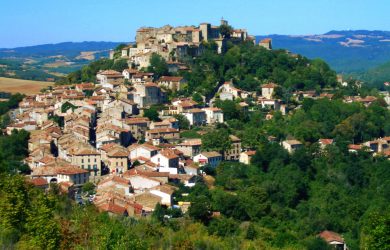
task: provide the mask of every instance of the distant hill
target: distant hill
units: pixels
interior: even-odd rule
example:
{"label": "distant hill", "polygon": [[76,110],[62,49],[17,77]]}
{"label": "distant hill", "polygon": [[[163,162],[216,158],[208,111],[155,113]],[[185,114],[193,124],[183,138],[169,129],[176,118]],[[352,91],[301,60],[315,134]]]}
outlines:
{"label": "distant hill", "polygon": [[8,49],[0,49],[0,76],[24,79],[29,80],[38,80],[45,81],[49,79],[52,80],[79,69],[93,61],[103,57],[109,57],[109,49],[113,49],[123,42],[63,42],[65,43],[52,44],[48,44]]}
{"label": "distant hill", "polygon": [[257,41],[267,37],[272,38],[274,48],[282,48],[287,49],[295,53],[301,54],[310,58],[321,58],[328,62],[336,71],[343,73],[362,72],[390,61],[390,31],[379,31],[355,30],[353,31],[331,31],[322,35],[303,35],[299,36],[285,35],[277,35],[257,36]]}
{"label": "distant hill", "polygon": [[123,42],[95,42],[66,42],[54,44],[47,44],[32,46],[12,48],[13,49],[0,49],[0,57],[31,57],[63,55],[72,57],[80,54],[80,52],[89,51],[107,51],[117,46]]}

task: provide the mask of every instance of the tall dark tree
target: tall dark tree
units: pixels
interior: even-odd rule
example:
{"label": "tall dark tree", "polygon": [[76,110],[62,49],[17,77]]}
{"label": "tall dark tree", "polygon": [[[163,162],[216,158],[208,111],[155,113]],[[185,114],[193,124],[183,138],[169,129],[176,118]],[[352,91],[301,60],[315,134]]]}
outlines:
{"label": "tall dark tree", "polygon": [[232,26],[225,24],[223,24],[219,26],[219,31],[223,38],[230,38],[233,32],[233,30]]}
{"label": "tall dark tree", "polygon": [[160,55],[156,53],[153,53],[151,56],[150,60],[150,64],[147,69],[148,72],[151,72],[155,74],[154,78],[158,78],[164,75],[169,75],[168,66],[164,58]]}

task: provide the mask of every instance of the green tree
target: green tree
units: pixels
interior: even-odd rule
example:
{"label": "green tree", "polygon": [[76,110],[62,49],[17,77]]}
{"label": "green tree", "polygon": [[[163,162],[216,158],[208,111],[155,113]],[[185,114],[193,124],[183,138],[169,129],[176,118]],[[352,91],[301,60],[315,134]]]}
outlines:
{"label": "green tree", "polygon": [[381,213],[377,212],[370,212],[364,222],[362,229],[361,244],[361,249],[390,249],[390,241],[389,237],[390,233],[390,211],[388,206],[387,209]]}
{"label": "green tree", "polygon": [[15,176],[11,177],[3,174],[0,177],[0,225],[3,230],[14,230],[17,236],[17,232],[22,229],[25,222],[26,222],[28,210],[30,209],[29,199],[28,194],[28,188],[22,176]]}
{"label": "green tree", "polygon": [[305,245],[308,250],[331,250],[332,248],[327,242],[322,239],[318,237],[315,237],[308,239],[305,241]]}
{"label": "green tree", "polygon": [[222,37],[225,38],[230,38],[233,32],[233,30],[232,26],[225,24],[223,24],[219,26],[219,31]]}
{"label": "green tree", "polygon": [[147,69],[148,72],[151,72],[155,74],[154,77],[157,78],[162,77],[160,76],[169,75],[168,66],[164,58],[160,55],[156,53],[153,53],[151,56],[150,60],[150,64]]}
{"label": "green tree", "polygon": [[82,187],[82,191],[91,195],[94,191],[95,189],[95,185],[91,182],[86,182]]}
{"label": "green tree", "polygon": [[77,108],[77,107],[72,104],[68,102],[65,102],[61,107],[61,111],[62,113],[66,113],[67,110],[71,109],[73,110]]}
{"label": "green tree", "polygon": [[222,153],[227,150],[231,148],[231,142],[228,131],[224,129],[217,129],[219,130],[214,130],[203,135],[202,138],[202,149],[208,151],[216,151]]}
{"label": "green tree", "polygon": [[268,201],[268,197],[267,192],[263,189],[259,187],[255,186],[252,186],[245,190],[241,193],[241,201],[244,205],[245,210],[246,212],[249,216],[251,220],[258,220],[260,219],[268,213],[270,208],[270,202]]}
{"label": "green tree", "polygon": [[222,101],[217,101],[216,104],[217,107],[222,109],[224,115],[224,119],[228,121],[228,120],[235,119],[239,119],[240,117],[240,111],[237,106],[237,104],[233,101],[228,100],[224,100]]}
{"label": "green tree", "polygon": [[188,119],[183,115],[181,114],[176,114],[178,115],[174,115],[174,119],[175,117],[178,121],[179,127],[181,129],[189,129],[190,127],[190,123]]}
{"label": "green tree", "polygon": [[235,219],[222,217],[215,219],[211,220],[210,224],[208,227],[208,229],[210,233],[218,236],[225,237],[231,236],[235,234],[237,230],[238,226],[237,222],[233,220]]}
{"label": "green tree", "polygon": [[247,229],[246,235],[245,238],[250,240],[254,240],[257,236],[257,232],[255,227],[253,223],[250,223]]}
{"label": "green tree", "polygon": [[203,99],[202,95],[197,92],[196,92],[192,95],[192,99],[196,102],[199,103],[203,103]]}
{"label": "green tree", "polygon": [[159,114],[157,108],[156,108],[152,106],[152,107],[148,108],[150,109],[145,109],[143,115],[143,116],[148,118],[152,121],[160,121]]}
{"label": "green tree", "polygon": [[126,59],[119,59],[115,61],[112,67],[112,69],[116,71],[121,72],[125,69],[128,69],[129,67]]}
{"label": "green tree", "polygon": [[152,218],[157,221],[159,222],[163,222],[164,218],[165,215],[167,211],[166,212],[166,208],[165,208],[159,203],[157,203],[152,214]]}
{"label": "green tree", "polygon": [[27,220],[25,225],[28,236],[32,246],[35,246],[41,249],[58,249],[59,245],[60,245],[61,235],[59,224],[54,217],[54,203],[47,197],[43,194],[39,194],[37,198],[33,201],[31,210],[29,210]]}
{"label": "green tree", "polygon": [[192,200],[191,202],[191,206],[189,208],[188,213],[190,217],[201,222],[206,223],[209,221],[211,213],[211,206],[207,197],[203,195],[200,195]]}

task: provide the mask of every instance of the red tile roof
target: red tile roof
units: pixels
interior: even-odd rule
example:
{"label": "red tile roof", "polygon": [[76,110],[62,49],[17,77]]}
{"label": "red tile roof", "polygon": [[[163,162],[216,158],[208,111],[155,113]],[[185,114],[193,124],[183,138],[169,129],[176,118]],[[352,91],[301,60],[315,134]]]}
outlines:
{"label": "red tile roof", "polygon": [[278,85],[274,83],[268,83],[270,84],[265,84],[260,87],[263,88],[275,88],[279,86],[280,85]]}
{"label": "red tile roof", "polygon": [[168,76],[162,76],[159,80],[159,82],[167,81],[170,82],[178,82],[182,80],[183,78],[184,77]]}
{"label": "red tile roof", "polygon": [[40,178],[35,178],[28,181],[31,183],[35,186],[39,187],[40,186],[44,186],[48,184],[47,180],[44,178],[38,177]]}
{"label": "red tile roof", "polygon": [[57,174],[70,175],[86,173],[88,173],[88,171],[77,167],[71,166],[67,166],[69,167],[61,167],[57,168]]}
{"label": "red tile roof", "polygon": [[326,231],[328,230],[321,232],[319,235],[319,237],[323,238],[325,241],[329,242],[336,241],[344,243],[344,241],[341,235],[338,234],[334,232],[330,231]]}
{"label": "red tile roof", "polygon": [[156,128],[158,129],[153,129],[146,131],[149,133],[176,133],[180,131],[178,129],[170,128]]}
{"label": "red tile roof", "polygon": [[111,181],[117,183],[124,185],[130,185],[130,181],[124,178],[118,176],[112,175],[114,176],[110,176],[102,180],[99,184],[100,185],[102,185],[103,184]]}
{"label": "red tile roof", "polygon": [[106,203],[99,206],[100,210],[107,211],[105,212],[110,212],[118,215],[122,215],[127,211],[125,207],[120,206],[116,204],[110,203]]}
{"label": "red tile roof", "polygon": [[166,149],[164,149],[160,151],[160,154],[166,158],[171,159],[179,158],[179,156],[173,151],[175,150]]}
{"label": "red tile roof", "polygon": [[254,150],[250,150],[252,151],[243,152],[249,156],[252,156],[256,154],[256,151]]}
{"label": "red tile roof", "polygon": [[333,139],[319,139],[319,142],[324,145],[331,145],[333,143]]}
{"label": "red tile roof", "polygon": [[362,145],[350,144],[348,145],[348,149],[355,150],[361,150],[362,149]]}

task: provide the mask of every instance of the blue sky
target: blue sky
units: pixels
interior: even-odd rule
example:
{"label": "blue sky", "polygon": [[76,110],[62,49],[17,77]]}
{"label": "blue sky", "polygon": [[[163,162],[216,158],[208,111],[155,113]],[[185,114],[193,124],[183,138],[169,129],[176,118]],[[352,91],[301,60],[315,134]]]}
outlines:
{"label": "blue sky", "polygon": [[218,24],[222,16],[228,20],[232,26],[239,28],[247,28],[250,34],[256,35],[277,34],[321,34],[331,30],[360,29],[369,29],[390,30],[389,0],[260,0],[176,0],[166,1],[150,0],[146,1],[122,0],[0,0],[0,48],[3,48],[70,41],[133,41],[136,29],[141,26],[162,26],[166,24],[177,25],[197,25],[202,22]]}

